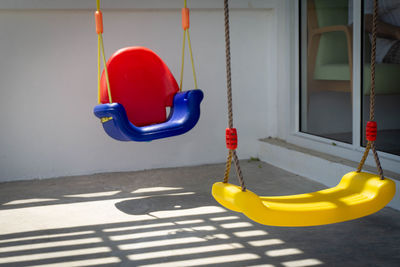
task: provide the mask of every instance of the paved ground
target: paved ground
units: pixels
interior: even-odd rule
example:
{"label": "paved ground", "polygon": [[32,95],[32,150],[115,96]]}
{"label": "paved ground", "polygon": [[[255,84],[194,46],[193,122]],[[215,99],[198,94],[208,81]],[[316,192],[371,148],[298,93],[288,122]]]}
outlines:
{"label": "paved ground", "polygon": [[[0,184],[0,266],[205,266],[284,266],[288,267],[311,266],[400,266],[400,213],[387,207],[376,214],[358,220],[332,225],[301,228],[284,228],[264,226],[250,221],[243,215],[225,210],[214,201],[210,194],[212,183],[219,180],[224,170],[224,164],[124,173],[103,174],[36,181]],[[279,195],[308,192],[323,189],[322,185],[257,161],[243,161],[242,166],[248,188],[262,195]]]}

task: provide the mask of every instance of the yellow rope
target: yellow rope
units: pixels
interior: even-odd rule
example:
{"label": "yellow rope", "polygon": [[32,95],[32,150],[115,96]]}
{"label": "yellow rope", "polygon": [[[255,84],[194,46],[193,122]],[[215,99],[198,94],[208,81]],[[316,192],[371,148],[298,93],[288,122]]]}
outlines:
{"label": "yellow rope", "polygon": [[[105,54],[104,44],[103,40],[102,33],[99,33],[98,36],[98,100],[99,104],[101,101],[100,97],[101,89],[101,53],[103,61],[104,68],[106,81],[108,90],[109,102],[112,103],[111,89],[110,85],[108,72],[106,59]],[[198,88],[196,75],[194,62],[192,49],[189,31],[188,29],[184,30],[183,34],[182,57],[181,74],[180,81],[180,86],[179,88],[182,92],[183,83],[184,61],[185,56],[186,34],[187,34],[191,60],[195,89]],[[100,0],[96,0],[97,11],[100,11]],[[184,7],[187,8],[187,0],[184,0]]]}
{"label": "yellow rope", "polygon": [[[106,61],[104,45],[102,33],[98,33],[98,103],[101,103],[101,96],[100,98],[101,90],[101,84],[100,86],[101,80],[101,56],[102,56],[105,74],[106,81],[109,99],[109,102],[112,103],[111,89],[109,79],[108,71]],[[100,0],[96,0],[96,3],[97,11],[100,11]]]}
{"label": "yellow rope", "polygon": [[102,35],[103,34],[98,34],[100,35],[101,43],[102,52],[104,68],[106,81],[107,85],[109,100],[110,103],[112,103],[111,90],[109,80],[108,72],[106,63],[106,59],[105,55],[104,46]]}
{"label": "yellow rope", "polygon": [[198,89],[197,80],[195,70],[195,68],[193,56],[191,43],[189,31],[189,29],[187,29],[188,42],[190,53],[192,68],[194,81],[195,87],[195,89]]}
{"label": "yellow rope", "polygon": [[[101,104],[101,96],[100,98],[101,90],[101,36],[102,35],[98,34],[98,103]],[[100,0],[97,0],[96,3],[96,7],[97,11],[100,11]]]}
{"label": "yellow rope", "polygon": [[101,37],[99,33],[98,36],[98,103],[101,104],[101,100],[100,96],[101,90],[101,58]]}
{"label": "yellow rope", "polygon": [[[192,49],[191,41],[190,37],[189,28],[187,28],[187,29],[183,31],[183,37],[182,54],[181,73],[180,82],[179,90],[182,91],[183,85],[184,61],[185,55],[186,36],[187,34],[188,43],[190,54],[192,69],[193,73],[193,77],[194,81],[195,89],[198,89],[197,80],[196,76],[195,67]],[[184,8],[187,8],[187,0],[185,0],[184,3]]]}
{"label": "yellow rope", "polygon": [[186,33],[185,29],[183,32],[183,38],[182,53],[182,57],[181,70],[180,83],[180,88],[179,86],[180,93],[182,91],[183,79],[184,66],[185,50]]}

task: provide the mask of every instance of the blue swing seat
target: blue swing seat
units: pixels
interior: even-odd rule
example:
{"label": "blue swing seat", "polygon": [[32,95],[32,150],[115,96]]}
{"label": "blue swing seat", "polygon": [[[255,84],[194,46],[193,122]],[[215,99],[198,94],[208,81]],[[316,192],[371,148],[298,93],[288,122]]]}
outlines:
{"label": "blue swing seat", "polygon": [[[100,104],[94,108],[95,115],[100,118],[104,129],[109,136],[120,141],[148,141],[183,134],[192,129],[198,121],[200,116],[200,104],[203,98],[203,92],[198,89],[180,92],[178,84],[167,66],[158,55],[149,49],[142,47],[128,47],[119,50],[111,56],[107,64],[110,85],[112,93],[112,103],[107,103],[110,101],[106,77],[104,70],[101,78],[100,89]],[[166,108],[170,108],[170,113],[167,118]]]}
{"label": "blue swing seat", "polygon": [[95,106],[94,111],[95,115],[102,120],[102,124],[105,131],[110,137],[120,141],[150,141],[173,136],[183,134],[192,129],[198,121],[200,116],[200,104],[203,98],[203,92],[198,89],[177,93],[175,94],[169,118],[166,122],[139,127],[135,126],[129,121],[124,107],[120,103],[102,104]]}

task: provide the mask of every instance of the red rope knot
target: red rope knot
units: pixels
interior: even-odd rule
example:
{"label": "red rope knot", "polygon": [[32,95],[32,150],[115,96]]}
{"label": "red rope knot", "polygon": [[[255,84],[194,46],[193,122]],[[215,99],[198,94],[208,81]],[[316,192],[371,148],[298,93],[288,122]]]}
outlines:
{"label": "red rope knot", "polygon": [[369,121],[367,122],[366,131],[366,139],[369,141],[375,141],[377,136],[377,123],[374,121]]}
{"label": "red rope knot", "polygon": [[236,128],[227,128],[226,131],[226,144],[227,148],[231,150],[235,150],[237,147],[238,141],[237,132]]}

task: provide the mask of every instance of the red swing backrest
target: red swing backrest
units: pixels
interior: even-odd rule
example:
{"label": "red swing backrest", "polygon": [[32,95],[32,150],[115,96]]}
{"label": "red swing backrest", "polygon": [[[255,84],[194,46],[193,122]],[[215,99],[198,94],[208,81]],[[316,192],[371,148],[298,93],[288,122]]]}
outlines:
{"label": "red swing backrest", "polygon": [[[152,50],[142,47],[129,47],[119,50],[111,56],[107,63],[107,67],[111,91],[112,101],[122,104],[126,111],[129,121],[136,126],[142,126],[149,125],[166,121],[166,107],[171,107],[173,103],[173,97],[179,91],[179,87],[175,79],[165,63]],[[104,70],[101,79],[101,88],[100,97],[102,103],[109,103],[107,87]]]}

